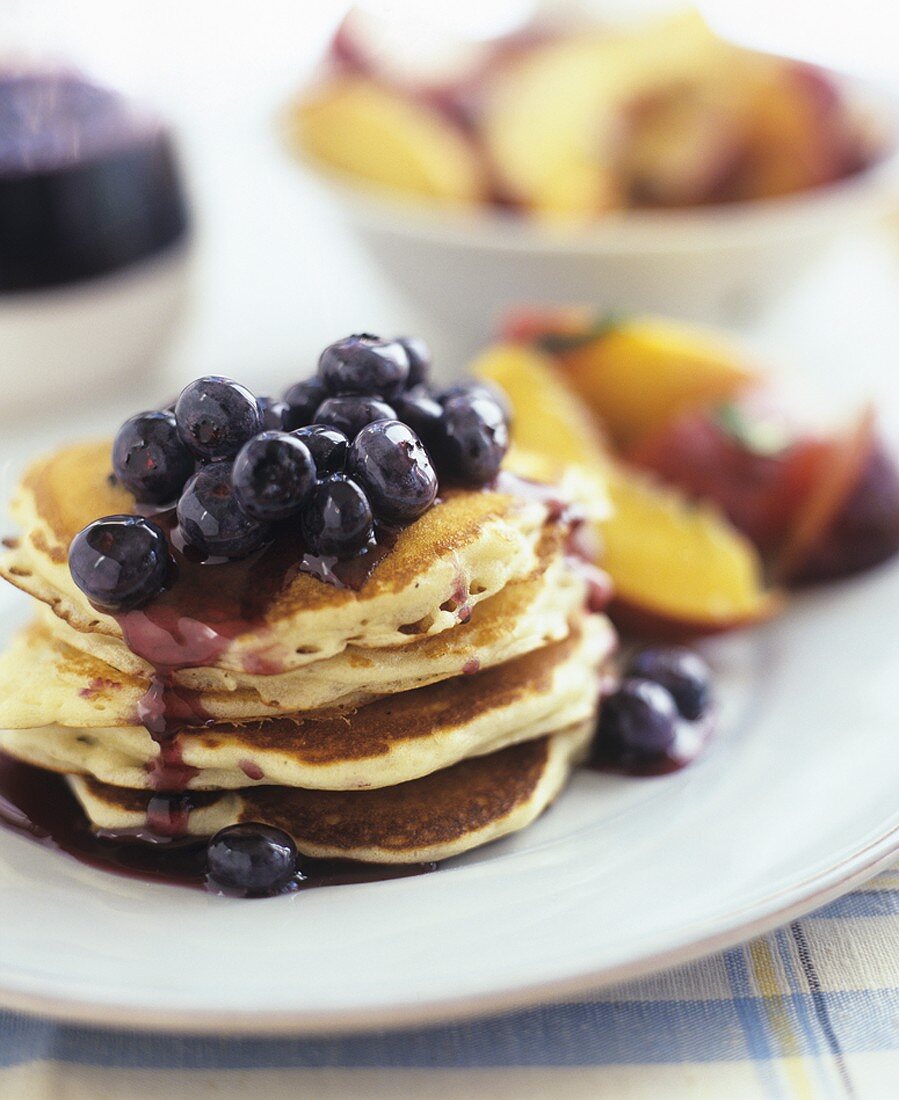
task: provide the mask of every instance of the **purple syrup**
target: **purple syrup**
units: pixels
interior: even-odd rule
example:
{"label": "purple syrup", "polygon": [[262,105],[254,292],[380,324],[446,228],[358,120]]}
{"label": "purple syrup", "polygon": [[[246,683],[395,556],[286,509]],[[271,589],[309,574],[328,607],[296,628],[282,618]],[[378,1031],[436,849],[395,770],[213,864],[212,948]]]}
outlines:
{"label": "purple syrup", "polygon": [[299,560],[298,567],[299,571],[307,573],[335,587],[359,591],[372,574],[375,568],[387,555],[396,543],[397,531],[391,528],[379,527],[373,541],[359,553],[348,559],[341,559],[331,556],[320,556],[304,553]]}
{"label": "purple syrup", "polygon": [[[148,807],[148,828],[118,833],[95,833],[62,776],[19,762],[0,752],[0,825],[47,848],[65,853],[90,866],[130,877],[172,884],[206,888],[206,840],[180,837],[190,811],[213,797],[203,792],[189,792],[179,795],[153,796]],[[296,885],[298,889],[389,880],[422,874],[435,870],[437,864],[365,864],[349,860],[300,858],[301,874]]]}
{"label": "purple syrup", "polygon": [[264,777],[264,771],[258,764],[248,759],[242,759],[237,763],[242,772],[250,779],[254,781],[261,781]]}
{"label": "purple syrup", "polygon": [[548,511],[547,522],[566,522],[572,525],[583,521],[580,511],[574,503],[560,494],[557,487],[519,475],[507,470],[501,470],[494,482],[494,488],[499,492],[544,504]]}
{"label": "purple syrup", "polygon": [[147,765],[147,773],[152,788],[157,791],[184,791],[192,779],[199,775],[199,769],[184,763],[182,755],[182,746],[178,733],[155,737],[159,750],[157,757]]}
{"label": "purple syrup", "polygon": [[[264,630],[269,609],[302,570],[336,587],[359,590],[396,542],[396,531],[381,527],[371,544],[350,560],[299,555],[297,541],[284,532],[267,547],[243,559],[231,561],[200,561],[179,541],[173,509],[151,511],[152,518],[166,531],[177,568],[177,578],[172,586],[145,607],[116,615],[128,648],[154,668],[147,691],[138,703],[135,717],[159,746],[159,753],[148,769],[155,790],[182,791],[198,771],[183,763],[178,735],[181,730],[209,725],[213,718],[203,708],[198,694],[176,684],[177,671],[188,668],[214,666],[236,637],[254,630]],[[270,656],[262,659],[265,674],[277,674],[282,668]]]}

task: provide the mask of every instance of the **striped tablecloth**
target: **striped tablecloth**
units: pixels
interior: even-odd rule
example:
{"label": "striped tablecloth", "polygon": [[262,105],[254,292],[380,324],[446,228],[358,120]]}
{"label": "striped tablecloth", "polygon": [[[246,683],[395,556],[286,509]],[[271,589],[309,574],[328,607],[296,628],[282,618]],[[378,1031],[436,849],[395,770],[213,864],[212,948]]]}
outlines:
{"label": "striped tablecloth", "polygon": [[203,1039],[87,1030],[0,1012],[0,1096],[1,1100],[189,1097],[442,1098],[601,1097],[680,1098],[899,1098],[899,869],[880,875],[866,887],[769,936],[690,965],[567,1003],[528,1009],[510,1015],[437,1028],[349,1037],[267,1040]]}

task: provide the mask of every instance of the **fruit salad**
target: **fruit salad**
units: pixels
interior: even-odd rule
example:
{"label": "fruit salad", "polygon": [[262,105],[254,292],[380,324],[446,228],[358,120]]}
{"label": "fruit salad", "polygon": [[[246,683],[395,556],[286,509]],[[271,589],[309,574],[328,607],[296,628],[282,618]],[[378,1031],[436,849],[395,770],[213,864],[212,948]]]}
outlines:
{"label": "fruit salad", "polygon": [[595,318],[586,310],[522,311],[506,320],[501,341],[485,350],[473,365],[474,374],[502,386],[512,402],[517,440],[539,453],[563,453],[565,459],[601,473],[609,488],[613,510],[598,526],[603,564],[615,582],[612,617],[626,632],[671,639],[715,633],[766,619],[781,607],[789,588],[856,575],[899,554],[899,471],[879,432],[872,408],[862,408],[837,430],[804,424],[778,405],[765,376],[743,351],[712,332],[654,318]]}
{"label": "fruit salad", "polygon": [[647,207],[675,208],[766,199],[828,184],[853,174],[877,158],[879,141],[872,124],[848,99],[835,75],[810,64],[741,48],[716,36],[693,9],[627,27],[600,26],[581,20],[534,22],[488,41],[451,41],[443,34],[429,51],[424,27],[399,27],[353,10],[339,27],[317,78],[292,105],[289,115],[290,136],[302,153],[322,166],[374,188],[437,203],[492,204],[541,218],[591,218],[611,210]]}

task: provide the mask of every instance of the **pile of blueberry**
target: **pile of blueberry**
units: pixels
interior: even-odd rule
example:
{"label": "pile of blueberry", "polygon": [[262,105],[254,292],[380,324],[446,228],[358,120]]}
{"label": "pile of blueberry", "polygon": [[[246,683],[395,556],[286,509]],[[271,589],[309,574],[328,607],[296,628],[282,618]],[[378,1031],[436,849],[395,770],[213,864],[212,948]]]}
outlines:
{"label": "pile of blueberry", "polygon": [[617,690],[603,701],[594,750],[599,755],[613,754],[623,761],[636,761],[662,757],[674,748],[680,722],[697,722],[708,715],[712,702],[711,672],[705,661],[696,652],[681,646],[661,647],[651,646],[638,651],[629,662]]}
{"label": "pile of blueberry", "polygon": [[[206,559],[244,558],[285,530],[297,540],[298,552],[339,559],[352,558],[372,543],[376,524],[395,527],[415,520],[434,503],[440,481],[478,487],[493,481],[508,447],[508,410],[501,394],[474,381],[438,391],[429,386],[430,352],[418,338],[385,340],[363,333],[342,339],[323,350],[316,375],[289,388],[281,400],[256,396],[235,381],[211,375],[190,383],[170,409],[139,414],[125,422],[116,438],[112,454],[115,478],[143,505],[176,506],[178,532],[185,551]],[[163,530],[149,518],[120,514],[95,521],[74,537],[68,558],[74,581],[94,604],[106,610],[126,611],[150,600],[172,582],[174,565]]]}

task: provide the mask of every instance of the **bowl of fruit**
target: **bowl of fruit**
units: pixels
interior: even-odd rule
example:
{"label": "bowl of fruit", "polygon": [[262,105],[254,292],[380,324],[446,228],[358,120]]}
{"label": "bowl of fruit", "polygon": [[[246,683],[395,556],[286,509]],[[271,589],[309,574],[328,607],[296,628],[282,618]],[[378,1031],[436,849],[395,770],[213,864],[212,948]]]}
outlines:
{"label": "bowl of fruit", "polygon": [[287,109],[286,126],[290,146],[335,195],[361,240],[388,275],[435,323],[482,332],[511,304],[590,299],[606,310],[623,308],[725,322],[746,319],[780,296],[842,232],[878,218],[896,192],[897,142],[892,97],[864,82],[803,62],[744,49],[718,37],[693,10],[622,28],[534,23],[486,41],[448,41],[444,34],[433,51],[425,48],[423,30],[405,25],[400,41],[381,22],[352,12],[338,29],[318,75]]}

